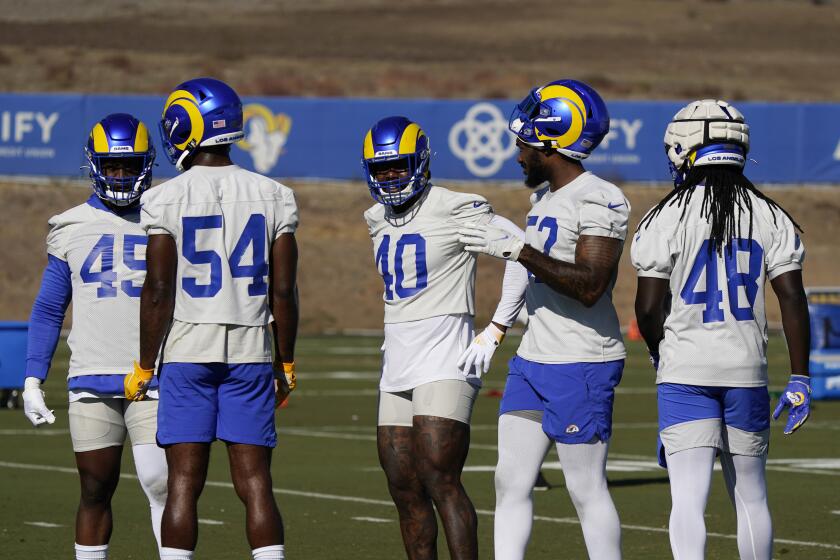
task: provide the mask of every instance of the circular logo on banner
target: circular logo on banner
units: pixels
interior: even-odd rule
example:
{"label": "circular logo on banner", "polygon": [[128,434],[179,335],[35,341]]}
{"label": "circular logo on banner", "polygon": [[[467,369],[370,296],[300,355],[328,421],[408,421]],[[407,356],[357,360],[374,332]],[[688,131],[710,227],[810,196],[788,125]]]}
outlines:
{"label": "circular logo on banner", "polygon": [[506,161],[517,151],[515,136],[508,131],[508,123],[498,107],[490,103],[483,102],[472,106],[463,119],[455,123],[448,136],[449,147],[453,154],[464,162],[468,170],[477,177],[489,177],[495,175]]}

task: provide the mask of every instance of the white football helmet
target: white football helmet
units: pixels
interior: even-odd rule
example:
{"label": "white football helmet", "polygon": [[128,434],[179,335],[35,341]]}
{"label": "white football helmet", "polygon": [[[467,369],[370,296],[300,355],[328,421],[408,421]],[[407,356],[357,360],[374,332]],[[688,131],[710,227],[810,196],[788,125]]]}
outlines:
{"label": "white football helmet", "polygon": [[676,186],[681,185],[691,167],[705,165],[733,165],[743,168],[749,148],[749,126],[745,124],[743,115],[734,107],[723,101],[707,99],[692,102],[678,112],[666,128],[664,141],[671,171]]}

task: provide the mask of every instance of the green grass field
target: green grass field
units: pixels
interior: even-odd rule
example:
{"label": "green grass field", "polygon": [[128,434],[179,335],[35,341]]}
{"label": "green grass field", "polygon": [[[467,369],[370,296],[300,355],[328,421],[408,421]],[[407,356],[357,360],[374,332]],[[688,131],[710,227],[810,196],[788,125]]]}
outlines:
{"label": "green grass field", "polygon": [[[375,337],[307,337],[298,341],[299,386],[288,407],[278,412],[279,445],[275,452],[273,470],[276,495],[285,519],[288,557],[309,559],[394,559],[404,557],[396,519],[377,460],[374,440],[380,339]],[[66,395],[61,372],[67,369],[67,349],[63,346],[53,365],[53,378],[45,385],[50,406],[56,409],[57,423],[47,429],[34,430],[20,411],[0,411],[0,469],[3,506],[0,510],[0,559],[64,559],[72,556],[74,514],[79,492],[68,430]],[[814,403],[810,422],[794,436],[783,436],[780,422],[774,423],[768,475],[776,538],[775,559],[840,559],[840,402]],[[656,409],[653,376],[642,345],[630,342],[630,354],[616,400],[609,469],[611,488],[623,525],[624,558],[631,559],[670,558],[667,524],[670,501],[666,471],[655,466]],[[231,488],[225,451],[217,444],[200,506],[199,559],[250,559],[244,532],[244,510]],[[581,532],[553,452],[543,472],[555,488],[535,495],[535,523],[528,557],[533,559],[586,558]],[[492,558],[493,467],[495,463],[497,397],[481,396],[473,417],[473,443],[463,480],[479,512],[481,558]],[[121,484],[114,501],[115,528],[111,544],[111,559],[156,559],[146,501],[135,479],[130,454],[126,453]],[[707,511],[708,559],[737,558],[734,515],[720,473],[716,472]],[[788,365],[783,341],[775,337],[771,343],[771,388],[777,392],[785,385]],[[511,336],[497,354],[493,369],[485,378],[485,390],[503,388],[506,362],[519,341]],[[441,530],[440,557],[447,558]]]}

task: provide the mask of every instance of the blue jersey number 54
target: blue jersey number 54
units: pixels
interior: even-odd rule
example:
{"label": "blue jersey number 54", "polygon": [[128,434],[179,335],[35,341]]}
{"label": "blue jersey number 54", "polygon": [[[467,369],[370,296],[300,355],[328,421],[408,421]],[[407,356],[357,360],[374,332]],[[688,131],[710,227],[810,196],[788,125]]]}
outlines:
{"label": "blue jersey number 54", "polygon": [[[232,278],[252,278],[252,282],[248,285],[248,295],[253,296],[263,296],[267,294],[266,278],[268,273],[266,234],[266,220],[263,214],[252,214],[246,224],[230,255],[228,264]],[[199,230],[221,230],[224,218],[220,215],[182,217],[183,231],[183,257],[193,265],[208,265],[210,269],[210,281],[206,284],[199,284],[196,277],[182,277],[182,287],[186,293],[195,298],[214,297],[222,289],[222,257],[214,250],[197,250],[196,245],[196,235]],[[252,255],[251,264],[242,264],[243,257],[250,246]]]}

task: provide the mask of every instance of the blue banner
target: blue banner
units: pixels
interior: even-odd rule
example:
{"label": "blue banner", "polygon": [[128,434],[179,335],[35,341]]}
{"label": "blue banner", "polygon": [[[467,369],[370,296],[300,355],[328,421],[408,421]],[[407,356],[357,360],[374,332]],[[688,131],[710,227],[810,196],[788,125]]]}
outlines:
{"label": "blue banner", "polygon": [[[234,148],[233,159],[242,166],[270,176],[345,179],[361,179],[360,154],[363,135],[378,118],[399,113],[419,122],[430,137],[433,155],[432,173],[437,178],[465,180],[521,180],[513,135],[506,128],[513,101],[354,99],[328,98],[244,98],[246,138]],[[153,96],[44,95],[0,94],[0,175],[81,176],[82,148],[92,125],[110,112],[130,112],[149,125],[159,155],[156,177],[174,176],[176,170],[163,158],[156,132],[164,97]],[[840,104],[743,103],[737,103],[751,127],[752,145],[747,173],[753,181],[765,183],[840,183]],[[610,101],[611,131],[586,163],[587,168],[614,181],[669,181],[663,146],[664,128],[684,102]]]}
{"label": "blue banner", "polygon": [[809,369],[812,379],[812,395],[814,399],[835,398],[840,398],[840,288],[808,288],[807,293],[810,318],[811,344]]}

